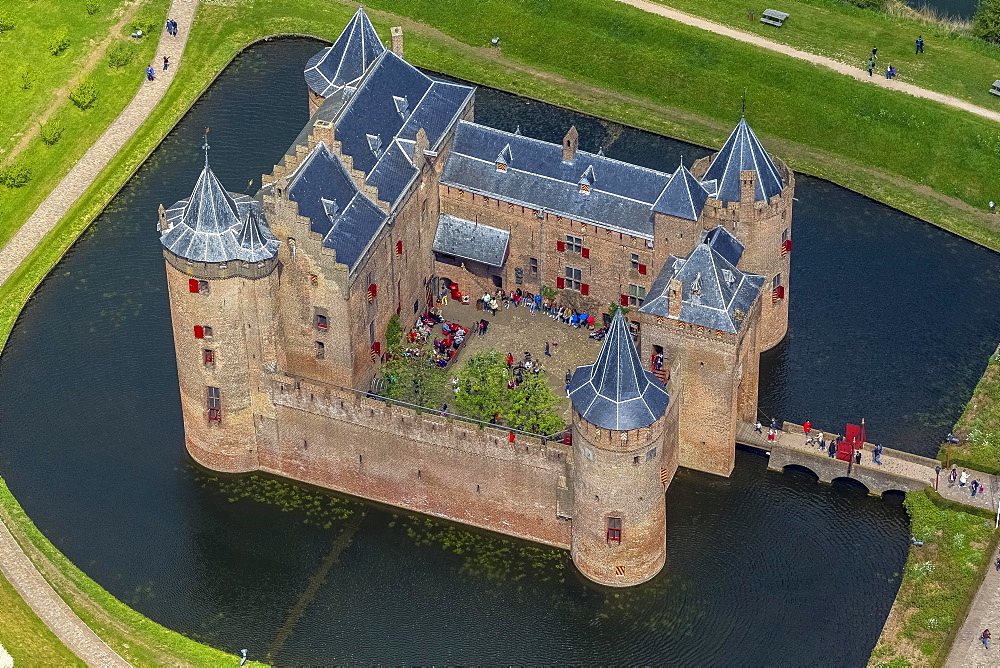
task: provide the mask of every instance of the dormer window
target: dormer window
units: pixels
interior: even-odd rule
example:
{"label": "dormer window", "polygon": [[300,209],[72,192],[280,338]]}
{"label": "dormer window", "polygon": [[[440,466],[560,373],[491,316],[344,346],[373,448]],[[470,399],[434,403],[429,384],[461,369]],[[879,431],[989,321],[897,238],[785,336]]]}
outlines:
{"label": "dormer window", "polygon": [[406,120],[409,114],[408,102],[407,97],[393,96],[393,100],[397,111],[403,120]]}
{"label": "dormer window", "polygon": [[733,273],[728,269],[722,269],[722,274],[723,278],[727,284],[727,285],[732,286],[735,282],[735,278]]}
{"label": "dormer window", "polygon": [[591,187],[596,180],[594,170],[592,165],[589,165],[583,174],[579,182],[579,192],[582,194],[589,194]]}
{"label": "dormer window", "polygon": [[330,221],[333,222],[339,213],[339,209],[336,200],[321,198],[321,202],[325,212]]}
{"label": "dormer window", "polygon": [[381,151],[381,140],[379,135],[366,134],[367,139],[369,146],[371,150],[375,156],[379,156]]}
{"label": "dormer window", "polygon": [[509,144],[507,144],[498,155],[496,159],[496,168],[498,172],[506,172],[508,166],[512,160],[512,152]]}
{"label": "dormer window", "polygon": [[700,294],[701,284],[701,273],[696,273],[691,285],[691,292],[694,294]]}

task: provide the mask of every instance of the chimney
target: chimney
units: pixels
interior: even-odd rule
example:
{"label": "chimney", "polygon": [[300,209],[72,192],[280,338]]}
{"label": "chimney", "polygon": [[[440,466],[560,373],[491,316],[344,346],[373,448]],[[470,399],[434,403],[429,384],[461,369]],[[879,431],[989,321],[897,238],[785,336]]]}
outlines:
{"label": "chimney", "polygon": [[165,214],[165,210],[161,202],[158,208],[158,229],[161,233],[166,231],[169,229],[166,218]]}
{"label": "chimney", "polygon": [[673,318],[678,318],[680,313],[682,302],[682,282],[675,278],[669,280],[668,291],[668,315]]}
{"label": "chimney", "polygon": [[751,205],[755,202],[755,185],[757,174],[755,170],[741,170],[741,184],[740,201],[749,203]]}
{"label": "chimney", "polygon": [[570,129],[565,136],[563,142],[563,156],[562,160],[565,162],[573,162],[575,159],[575,155],[578,145],[578,132],[574,124]]}
{"label": "chimney", "polygon": [[401,26],[394,27],[391,27],[391,49],[393,53],[403,59],[404,52],[403,39],[403,30]]}
{"label": "chimney", "polygon": [[420,127],[416,133],[413,160],[414,164],[418,169],[422,168],[426,158],[425,153],[429,148],[429,141],[426,133],[423,127]]}

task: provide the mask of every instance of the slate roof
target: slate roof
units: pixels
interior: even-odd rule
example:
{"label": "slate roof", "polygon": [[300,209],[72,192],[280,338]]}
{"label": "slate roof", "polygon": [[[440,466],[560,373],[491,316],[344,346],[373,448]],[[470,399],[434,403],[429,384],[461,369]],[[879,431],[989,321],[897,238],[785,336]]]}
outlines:
{"label": "slate roof", "polygon": [[724,227],[720,225],[703,233],[701,241],[707,244],[719,253],[733,266],[737,266],[745,249],[744,245]]}
{"label": "slate roof", "polygon": [[324,238],[323,245],[336,250],[336,261],[345,264],[353,271],[371,242],[387,219],[386,214],[365,196],[359,192],[348,202],[343,210],[338,216]]}
{"label": "slate roof", "polygon": [[326,199],[337,203],[338,211],[343,210],[359,191],[356,184],[347,172],[340,159],[331,152],[324,142],[319,142],[303,160],[289,178],[289,183],[286,190],[288,198],[298,204],[299,214],[310,219],[312,231],[326,236],[333,224],[322,201]]}
{"label": "slate roof", "polygon": [[757,174],[754,197],[755,202],[779,195],[783,187],[783,182],[773,162],[743,117],[718,153],[714,157],[704,177],[705,181],[716,179],[718,186],[716,198],[725,202],[740,202],[740,179],[742,170],[754,170]]}
{"label": "slate roof", "polygon": [[440,214],[432,250],[465,259],[476,261],[495,267],[501,267],[505,262],[510,235],[509,231],[466,220],[449,214]]}
{"label": "slate roof", "polygon": [[669,396],[663,384],[651,373],[643,369],[627,322],[619,309],[612,321],[595,364],[577,368],[570,383],[569,394],[574,409],[588,422],[604,429],[623,431],[650,425],[663,415],[669,403]]}
{"label": "slate roof", "polygon": [[653,211],[693,221],[698,220],[706,201],[711,193],[706,188],[682,163],[678,170],[673,174],[654,204]]}
{"label": "slate roof", "polygon": [[230,193],[225,190],[209,166],[206,155],[206,163],[189,198],[178,201],[165,211],[168,229],[162,232],[160,239],[163,246],[176,255],[192,261],[218,263],[238,260],[256,262],[273,257],[280,243],[271,233],[258,202],[243,194]]}
{"label": "slate roof", "polygon": [[[564,162],[561,145],[502,131],[465,121],[459,121],[452,150],[440,179],[443,184],[568,217],[575,220],[650,239],[653,235],[652,208],[670,178],[669,174],[578,150],[572,162]],[[508,146],[510,158],[505,172],[496,171],[496,159]],[[586,179],[591,181],[589,193],[580,193],[580,185]]]}
{"label": "slate roof", "polygon": [[725,255],[735,256],[737,263],[744,247],[721,226],[714,229],[685,259],[674,255],[669,258],[655,279],[640,310],[651,315],[669,317],[669,284],[672,278],[682,283],[681,296],[682,302],[678,320],[730,333],[738,332],[765,282],[765,277],[740,271]]}
{"label": "slate roof", "polygon": [[363,8],[359,7],[356,13],[333,45],[322,50],[316,54],[307,62],[304,72],[305,81],[312,91],[321,96],[326,97],[345,86],[357,82],[382,53],[386,51]]}

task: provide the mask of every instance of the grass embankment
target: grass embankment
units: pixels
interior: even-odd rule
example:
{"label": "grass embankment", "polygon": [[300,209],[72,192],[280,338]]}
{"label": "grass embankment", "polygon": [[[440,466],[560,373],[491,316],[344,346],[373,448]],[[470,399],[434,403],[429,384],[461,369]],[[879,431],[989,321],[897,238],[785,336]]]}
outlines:
{"label": "grass embankment", "polygon": [[[781,10],[791,15],[780,29],[759,22],[764,5],[757,7],[754,22],[749,21],[747,12],[750,5],[736,4],[728,0],[653,0],[660,4],[812,53],[825,56],[858,68],[864,67],[874,45],[878,47],[878,68],[874,76],[884,76],[886,66],[892,63],[898,70],[898,79],[932,90],[959,98],[990,109],[1000,110],[1000,101],[988,92],[1000,71],[1000,46],[988,43],[956,30],[948,23],[938,23],[907,16],[862,9],[838,0],[781,0]],[[915,54],[915,40],[919,34],[925,39],[925,54]]]}
{"label": "grass embankment", "polygon": [[0,608],[2,619],[0,626],[0,643],[13,659],[16,665],[71,666],[85,666],[86,664],[76,658],[32,611],[9,582],[0,574]]}
{"label": "grass embankment", "polygon": [[[979,471],[1000,475],[1000,348],[990,357],[987,367],[963,413],[953,430],[962,440],[961,444],[950,446],[950,460],[953,465],[971,468]],[[946,443],[941,448],[937,458],[945,462],[949,456],[949,449]]]}
{"label": "grass embankment", "polygon": [[985,575],[997,538],[993,530],[992,513],[950,502],[929,490],[907,493],[905,504],[910,517],[912,535],[924,545],[911,547],[899,591],[880,638],[872,653],[870,665],[900,667],[907,666],[933,666],[942,664],[954,638],[963,623],[966,612]]}
{"label": "grass embankment", "polygon": [[[0,517],[37,568],[78,616],[123,658],[133,665],[192,665],[215,666],[238,665],[238,658],[197,642],[157,624],[122,603],[84,574],[45,538],[26,515],[7,487],[4,481],[0,478]],[[42,661],[33,654],[26,665],[57,665],[74,662],[71,654],[68,661]],[[6,643],[7,608],[4,606],[4,630],[0,630],[0,638],[13,655],[13,648]],[[5,595],[0,587],[0,600]]]}
{"label": "grass embankment", "polygon": [[[31,179],[19,188],[0,187],[0,245],[5,244],[65,175],[132,99],[145,77],[144,71],[155,53],[160,28],[163,24],[169,0],[98,0],[98,11],[93,15],[88,14],[82,1],[64,2],[37,0],[31,2],[0,0],[0,10],[14,18],[15,28],[0,34],[0,96],[3,113],[0,119],[0,167],[11,164],[23,165],[31,170]],[[97,92],[97,99],[90,108],[80,109],[67,98],[78,79],[91,83]],[[107,51],[120,41],[132,56],[129,65],[117,68],[109,67]],[[56,143],[48,146],[37,134],[40,119],[47,116],[49,125],[62,127],[62,132]],[[57,55],[52,55],[47,47],[54,33],[65,32],[70,46]],[[129,38],[135,22],[154,27],[150,37],[139,40]],[[22,75],[27,70],[34,81],[28,89],[22,89]],[[12,155],[27,134],[36,133],[17,155]]]}

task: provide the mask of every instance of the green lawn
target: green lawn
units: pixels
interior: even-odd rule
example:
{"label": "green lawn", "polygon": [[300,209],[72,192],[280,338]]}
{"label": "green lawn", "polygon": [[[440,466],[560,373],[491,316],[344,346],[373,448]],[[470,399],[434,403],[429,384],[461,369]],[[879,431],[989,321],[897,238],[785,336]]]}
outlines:
{"label": "green lawn", "polygon": [[938,457],[943,463],[950,457],[951,463],[960,467],[966,467],[988,473],[1000,474],[1000,348],[997,353],[990,357],[987,367],[954,429],[954,433],[962,438],[962,442],[949,448],[947,444],[941,446]]}
{"label": "green lawn", "polygon": [[899,591],[882,634],[872,653],[870,665],[887,666],[929,666],[942,664],[953,639],[961,625],[969,605],[984,576],[996,539],[993,530],[992,514],[988,511],[977,511],[945,501],[932,490],[907,493],[905,503],[911,522],[911,534],[924,545],[911,547]]}
{"label": "green lawn", "polygon": [[70,650],[66,648],[25,603],[10,583],[0,574],[0,644],[13,658],[15,665],[73,666],[86,666]]}
{"label": "green lawn", "polygon": [[[867,61],[873,46],[878,46],[878,60],[882,76],[890,63],[899,69],[898,79],[963,99],[984,107],[1000,111],[1000,99],[988,93],[991,83],[1000,77],[1000,47],[951,30],[944,25],[862,9],[838,0],[781,0],[780,9],[791,15],[781,29],[760,23],[759,18],[766,5],[738,4],[730,0],[653,0],[661,4],[813,53],[829,57],[859,68]],[[925,41],[925,54],[915,54],[915,39],[921,34]],[[748,7],[756,7],[756,19],[750,23],[747,13]]]}
{"label": "green lawn", "polygon": [[[155,25],[152,36],[139,42],[130,39],[132,20],[128,21],[114,38],[132,44],[132,63],[122,68],[110,68],[106,55],[95,63],[86,78],[96,86],[99,98],[90,109],[82,110],[65,98],[50,119],[65,129],[55,145],[47,145],[36,136],[12,161],[30,167],[33,177],[27,185],[13,189],[0,186],[0,246],[6,242],[133,97],[144,79],[144,69],[152,59],[169,0],[139,0],[139,7],[124,0],[100,0],[98,13],[87,15],[82,1],[59,2],[54,0],[0,0],[0,12],[6,11],[16,18],[15,29],[0,34],[0,98],[3,108],[0,123],[0,167],[10,162],[10,153],[29,129],[37,127],[39,117],[57,102],[56,91],[63,88],[93,60],[95,50],[127,11],[134,13],[134,19]],[[71,46],[57,56],[50,55],[46,49],[50,36],[63,28],[69,37]],[[29,90],[21,89],[21,75],[28,68],[36,79]]]}

